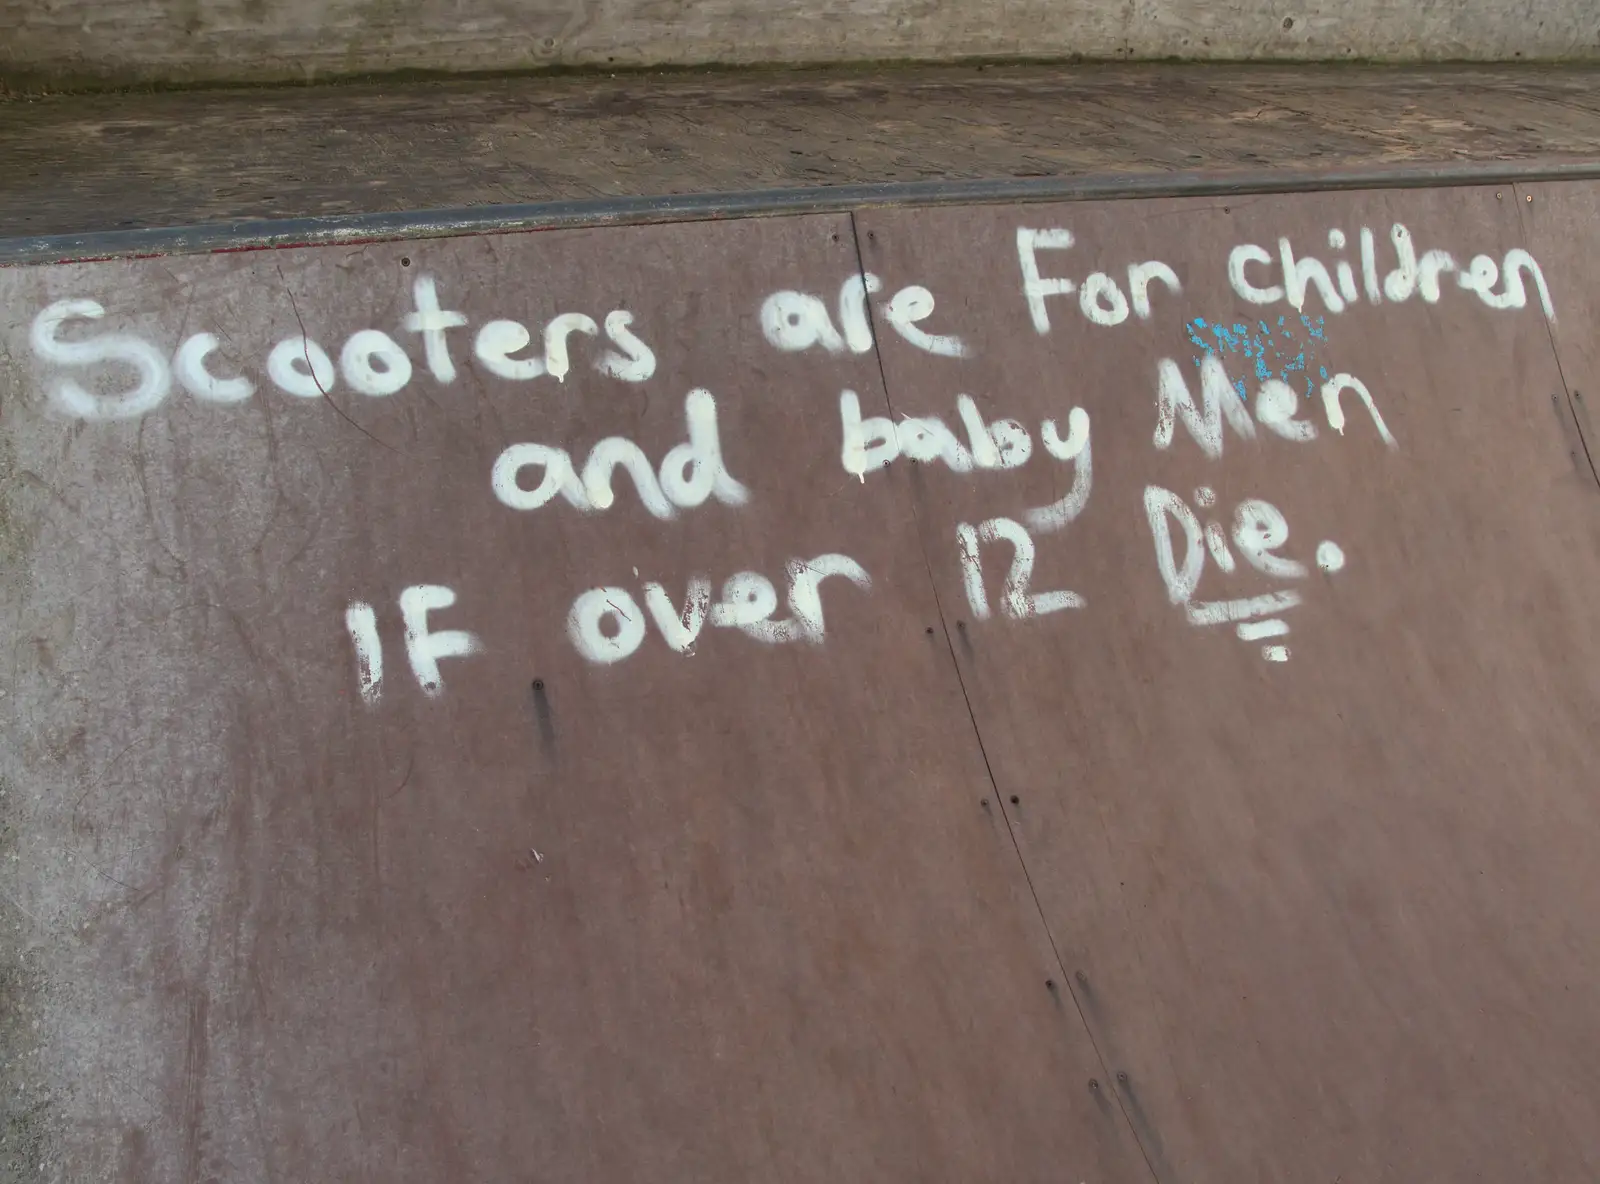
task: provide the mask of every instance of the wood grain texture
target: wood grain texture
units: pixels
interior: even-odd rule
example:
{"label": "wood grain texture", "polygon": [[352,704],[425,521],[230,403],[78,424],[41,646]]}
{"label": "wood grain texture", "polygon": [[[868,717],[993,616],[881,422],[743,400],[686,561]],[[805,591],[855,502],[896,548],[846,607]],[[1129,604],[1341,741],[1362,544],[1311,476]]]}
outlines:
{"label": "wood grain texture", "polygon": [[465,0],[303,0],[270,6],[262,0],[147,0],[110,6],[86,0],[3,0],[0,4],[0,76],[81,83],[298,80],[399,70],[494,71],[566,66],[821,63],[892,59],[942,61],[978,56],[1095,58],[1477,60],[1593,57],[1600,48],[1600,9],[1582,0],[1552,0],[1533,11],[1521,0],[1473,0],[1447,5],[1397,0],[1019,0],[804,0],[719,0],[686,4],[664,0]]}
{"label": "wood grain texture", "polygon": [[[0,619],[10,640],[0,672],[0,821],[16,826],[0,870],[0,947],[43,946],[26,1037],[0,1048],[0,1179],[79,1184],[323,1181],[345,1184],[630,1184],[646,1180],[906,1184],[935,1180],[1147,1184],[1129,1125],[1084,1083],[1108,1076],[1077,1016],[1047,984],[1061,975],[1010,836],[982,800],[991,791],[914,531],[906,474],[841,493],[834,430],[808,357],[774,357],[754,319],[774,274],[814,290],[858,266],[849,216],[833,216],[0,270],[0,523]],[[124,422],[61,455],[75,429],[36,397],[20,314],[60,283],[91,284],[114,317],[143,307],[175,329],[192,313],[259,362],[280,333],[388,323],[423,273],[478,319],[627,303],[660,355],[649,384],[624,384],[581,363],[554,392],[468,372],[387,400],[258,400],[223,411],[194,402],[147,425]],[[567,641],[567,608],[588,582],[763,570],[834,551],[871,555],[871,590],[827,591],[827,645],[770,647],[730,629],[707,630],[691,657],[657,645],[624,667],[589,664]],[[486,493],[488,455],[518,440],[627,435],[662,456],[683,432],[683,391],[712,386],[747,506],[709,505],[664,525],[627,493],[606,516],[514,513]],[[483,636],[482,662],[454,662],[441,700],[404,685],[397,665],[372,710],[350,691],[338,606],[416,564],[460,585],[457,621]],[[876,356],[861,353],[836,369],[879,415],[888,412]],[[29,477],[84,498],[82,516],[40,502]],[[13,1134],[25,1121],[56,1136],[24,1161]],[[91,663],[109,674],[79,697],[74,673]]]}
{"label": "wood grain texture", "polygon": [[[1595,1180],[1600,1172],[1596,908],[1600,879],[1590,853],[1600,826],[1593,751],[1600,720],[1600,634],[1591,593],[1600,577],[1600,504],[1589,468],[1572,463],[1550,400],[1580,356],[1552,338],[1538,298],[1496,311],[1452,282],[1439,299],[1247,304],[1226,280],[1231,245],[1291,241],[1300,256],[1331,257],[1330,233],[1407,226],[1421,244],[1467,259],[1525,244],[1538,258],[1557,324],[1593,338],[1596,185],[1516,187],[867,212],[856,216],[864,264],[889,294],[914,281],[936,294],[940,330],[958,325],[971,354],[957,366],[887,332],[878,338],[892,417],[952,416],[955,391],[970,392],[983,416],[1033,425],[1081,406],[1092,424],[1092,482],[1083,514],[1058,532],[1036,527],[1031,593],[1072,589],[1083,609],[1010,620],[999,599],[1013,551],[1003,537],[980,545],[988,619],[967,593],[956,527],[1053,504],[1078,478],[1054,462],[959,478],[936,462],[923,465],[917,518],[996,791],[1082,1012],[1159,1181],[1236,1182]],[[1168,597],[1145,508],[1150,487],[1195,502],[1199,519],[1234,523],[1246,498],[1274,505],[1305,577],[1201,557],[1189,607],[1293,585],[1304,602],[1281,613],[1281,661],[1231,627],[1193,627]],[[1209,456],[1180,423],[1163,446],[1153,399],[1163,355],[1195,381],[1195,358],[1211,354],[1252,398],[1265,377],[1286,383],[1311,418],[1316,376],[1353,371],[1369,384],[1394,446],[1365,417],[1301,442],[1232,434]],[[1049,297],[1048,333],[1036,332],[1017,292],[1017,226],[1072,228],[1073,248],[1039,253],[1050,277],[1118,276],[1134,260],[1163,259],[1182,280],[1182,293],[1161,293],[1149,318],[1092,324],[1073,295]],[[1343,548],[1339,567],[1310,565],[1324,539]]]}
{"label": "wood grain texture", "polygon": [[[1563,295],[1562,313],[1549,326],[1560,366],[1561,389],[1549,391],[1553,411],[1566,428],[1571,461],[1578,472],[1586,470],[1600,480],[1600,345],[1593,328],[1600,323],[1600,296],[1587,286],[1573,283]],[[1519,214],[1530,250],[1567,260],[1573,272],[1582,275],[1593,274],[1600,262],[1600,196],[1594,185],[1554,184],[1517,185]]]}
{"label": "wood grain texture", "polygon": [[[1600,718],[1600,501],[1550,406],[1565,379],[1576,402],[1598,270],[1593,184],[894,211],[0,268],[0,975],[0,1178],[71,1184],[785,1181],[1277,1184],[1588,1181],[1600,1178],[1600,808],[1593,763]],[[964,573],[957,525],[1028,514],[1077,485],[1048,447],[1004,471],[895,459],[854,474],[841,468],[842,389],[872,418],[956,420],[958,398],[1038,432],[1076,405],[1092,418],[1093,478],[1081,517],[1038,538],[1028,594],[1074,590],[1083,608],[1032,616],[1001,607],[1012,556],[985,543],[982,615]],[[659,627],[616,664],[588,663],[566,638],[569,605],[598,585],[635,621],[645,579],[671,588],[833,553],[859,560],[873,586],[831,579],[822,641],[773,647],[714,624],[674,653]],[[1427,251],[1538,254],[1559,336],[1536,298],[1500,308],[1462,288],[1304,304],[1248,301],[1226,277],[1231,246],[1292,240],[1298,258],[1322,258],[1399,221]],[[723,457],[751,496],[658,518],[624,485],[610,510],[513,510],[489,492],[492,459],[528,440],[582,452],[620,436],[664,461],[683,439],[686,390],[714,390]],[[217,373],[248,377],[256,393],[227,405],[174,389],[142,419],[72,420],[34,341],[37,311],[64,297],[102,302],[105,331],[136,334],[163,358],[196,333],[215,333]],[[1153,483],[1225,520],[1252,497],[1282,509],[1299,574],[1213,560],[1192,590],[1210,603],[1298,588],[1282,664],[1226,627],[1195,628],[1163,587],[1142,498]],[[1212,341],[1232,379],[1359,373],[1396,444],[1353,399],[1342,427],[1308,398],[1309,440],[1232,429],[1209,456],[1187,426],[1156,443],[1158,358],[1192,369]],[[661,367],[636,385],[598,368],[599,341],[577,342],[571,373],[506,376],[469,344],[491,319],[623,308]],[[1072,228],[1043,273],[1089,286],[1152,258],[1172,266],[1145,315],[1092,324],[1077,293],[1053,295],[1041,334],[1019,283],[1018,226]],[[770,349],[760,309],[779,286],[830,296],[865,269],[878,278],[864,351]],[[459,595],[437,625],[476,631],[483,650],[448,662],[436,697],[407,670],[397,594],[414,581],[443,581]],[[338,345],[380,325],[411,352],[405,389],[362,394]],[[303,398],[271,379],[274,344],[308,335],[341,359],[342,378]],[[340,610],[370,598],[389,660],[382,694],[364,704]],[[461,317],[443,378],[408,323],[423,276]],[[920,349],[888,313],[911,283],[938,295],[927,329],[961,337],[962,360]],[[127,373],[104,366],[82,380],[111,396]],[[1349,563],[1309,569],[1329,540]]]}
{"label": "wood grain texture", "polygon": [[581,198],[702,193],[865,182],[1187,171],[1309,170],[1472,161],[1593,161],[1600,153],[1600,107],[1592,68],[1322,68],[1125,66],[1117,67],[949,67],[879,71],[749,72],[491,80],[15,100],[0,107],[0,237],[181,225],[239,219],[400,211]]}

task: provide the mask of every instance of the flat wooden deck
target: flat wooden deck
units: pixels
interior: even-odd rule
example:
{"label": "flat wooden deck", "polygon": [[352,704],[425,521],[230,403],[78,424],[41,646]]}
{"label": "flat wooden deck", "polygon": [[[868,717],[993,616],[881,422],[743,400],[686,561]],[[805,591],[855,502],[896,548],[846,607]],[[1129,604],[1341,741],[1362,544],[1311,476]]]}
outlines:
{"label": "flat wooden deck", "polygon": [[0,239],[260,219],[878,182],[1131,174],[1296,172],[1311,175],[1342,169],[1426,170],[1465,163],[1552,165],[1600,162],[1600,71],[1593,68],[1382,68],[973,66],[958,68],[501,78],[428,83],[125,94],[0,101]]}

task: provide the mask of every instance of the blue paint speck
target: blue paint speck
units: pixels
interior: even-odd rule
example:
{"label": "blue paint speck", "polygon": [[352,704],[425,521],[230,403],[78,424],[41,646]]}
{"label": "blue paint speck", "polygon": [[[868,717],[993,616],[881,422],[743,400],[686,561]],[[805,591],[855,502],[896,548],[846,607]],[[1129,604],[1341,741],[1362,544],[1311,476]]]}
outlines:
{"label": "blue paint speck", "polygon": [[[1253,327],[1242,323],[1227,325],[1212,322],[1203,317],[1195,317],[1185,325],[1190,341],[1206,355],[1237,355],[1250,362],[1257,383],[1276,377],[1292,386],[1301,386],[1309,398],[1317,385],[1310,375],[1311,362],[1307,349],[1325,340],[1325,318],[1299,314],[1295,323],[1284,316],[1278,316],[1275,326],[1259,319]],[[1246,383],[1237,379],[1233,384],[1242,398],[1246,396]],[[1326,379],[1327,369],[1319,366],[1322,377]],[[1202,358],[1196,356],[1193,361],[1198,366]]]}

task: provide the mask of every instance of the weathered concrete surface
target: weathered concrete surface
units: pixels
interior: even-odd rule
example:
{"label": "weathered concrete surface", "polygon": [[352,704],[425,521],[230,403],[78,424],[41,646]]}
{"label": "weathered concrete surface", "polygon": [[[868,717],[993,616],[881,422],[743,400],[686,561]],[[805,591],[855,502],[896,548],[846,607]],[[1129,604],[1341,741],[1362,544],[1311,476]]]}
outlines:
{"label": "weathered concrete surface", "polygon": [[900,0],[792,0],[704,5],[626,0],[559,5],[537,0],[422,0],[376,5],[361,0],[265,5],[258,0],[231,0],[203,5],[154,0],[109,6],[88,0],[5,0],[0,5],[0,78],[57,80],[67,84],[194,81],[292,81],[395,70],[488,71],[555,67],[847,62],[890,59],[944,61],[970,57],[1080,57],[1092,59],[1372,59],[1398,61],[1592,58],[1600,49],[1600,13],[1582,0],[1560,0],[1532,7],[1517,0],[1468,0],[1444,6],[1403,0],[1321,0],[1310,4],[1277,0],[1153,0],[1111,5],[1096,0],[1014,0],[999,6],[979,0],[957,0],[932,6]]}
{"label": "weathered concrete surface", "polygon": [[1600,160],[1600,72],[1592,68],[1297,68],[1140,66],[963,68],[477,80],[444,83],[64,97],[9,105],[0,119],[0,236],[63,234],[251,219],[458,208],[487,204],[744,191],[857,183],[1088,175],[1409,169],[1467,163],[1562,164]]}
{"label": "weathered concrete surface", "polygon": [[[1572,380],[1599,257],[1592,186],[890,212],[0,270],[0,692],[3,1173],[48,1181],[862,1179],[1391,1181],[1595,1177],[1600,1101],[1600,876],[1593,740],[1600,723],[1600,496]],[[1202,403],[1209,372],[1214,423],[1160,406],[1161,375]],[[155,377],[138,407],[139,367],[71,353],[106,337]],[[1283,239],[1310,289],[1299,309],[1286,302]],[[412,327],[424,277],[450,316]],[[1017,228],[1033,229],[1037,277],[1029,303]],[[330,354],[330,370],[308,381],[306,335]],[[175,355],[201,394],[157,382]],[[1420,275],[1400,263],[1393,226],[1406,226]]]}

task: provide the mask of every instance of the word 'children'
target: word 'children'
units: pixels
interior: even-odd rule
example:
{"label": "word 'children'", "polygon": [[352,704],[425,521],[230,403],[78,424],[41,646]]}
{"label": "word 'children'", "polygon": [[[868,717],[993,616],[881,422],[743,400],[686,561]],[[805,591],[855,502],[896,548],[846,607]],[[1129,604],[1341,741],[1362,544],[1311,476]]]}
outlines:
{"label": "word 'children'", "polygon": [[[1463,268],[1449,251],[1431,248],[1419,257],[1410,230],[1395,222],[1389,235],[1397,265],[1384,273],[1379,264],[1376,238],[1371,228],[1362,227],[1358,235],[1361,276],[1358,288],[1355,266],[1347,259],[1336,258],[1332,270],[1314,255],[1297,254],[1288,236],[1279,238],[1277,256],[1255,243],[1240,244],[1231,250],[1227,264],[1228,281],[1236,294],[1250,304],[1267,305],[1283,301],[1302,312],[1313,290],[1327,311],[1337,314],[1365,299],[1369,304],[1404,303],[1417,293],[1429,305],[1441,299],[1442,277],[1453,273],[1458,288],[1475,293],[1484,304],[1495,309],[1521,309],[1527,305],[1524,275],[1533,280],[1544,314],[1553,321],[1556,315],[1542,271],[1533,256],[1521,247],[1508,250],[1499,264],[1490,255],[1478,254]],[[1348,243],[1343,230],[1330,229],[1326,239],[1330,250],[1343,251]],[[1266,268],[1255,279],[1246,268]]]}

